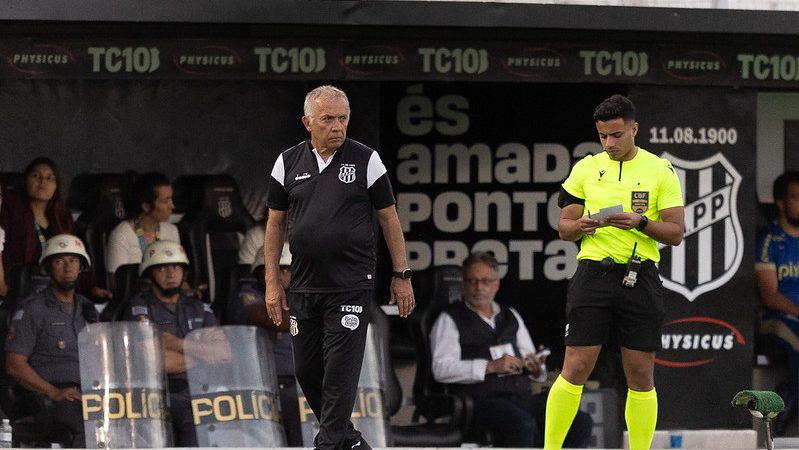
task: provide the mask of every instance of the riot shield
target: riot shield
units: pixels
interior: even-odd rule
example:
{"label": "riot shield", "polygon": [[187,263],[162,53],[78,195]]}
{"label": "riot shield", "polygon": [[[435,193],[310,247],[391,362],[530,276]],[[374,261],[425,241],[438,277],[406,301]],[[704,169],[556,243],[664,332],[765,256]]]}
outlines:
{"label": "riot shield", "polygon": [[278,386],[272,346],[263,330],[249,326],[223,326],[197,329],[186,336],[184,343],[193,418],[199,447],[285,447],[286,440],[281,418]]}
{"label": "riot shield", "polygon": [[[360,431],[367,443],[374,448],[391,446],[389,428],[389,419],[384,406],[384,374],[386,369],[380,357],[382,346],[389,344],[381,340],[371,322],[368,327],[363,361],[355,400],[351,416],[351,420],[355,428]],[[297,387],[300,406],[300,416],[303,444],[307,447],[314,447],[314,438],[319,430],[319,424],[299,384]]]}
{"label": "riot shield", "polygon": [[82,394],[83,417],[87,448],[152,448],[171,447],[173,442],[169,418],[168,397],[165,391],[165,377],[159,335],[150,323],[135,322],[92,323],[80,331],[78,339]]}

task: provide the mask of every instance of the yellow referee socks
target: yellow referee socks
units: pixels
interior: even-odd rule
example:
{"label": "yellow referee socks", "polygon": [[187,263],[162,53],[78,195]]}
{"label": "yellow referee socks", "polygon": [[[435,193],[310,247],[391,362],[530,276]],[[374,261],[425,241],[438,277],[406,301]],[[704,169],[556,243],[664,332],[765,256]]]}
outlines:
{"label": "yellow referee socks", "polygon": [[579,408],[581,395],[583,390],[583,386],[572,384],[559,375],[553,384],[549,392],[546,407],[546,413],[544,441],[544,450],[558,450],[562,448],[564,441]]}
{"label": "yellow referee socks", "polygon": [[658,407],[657,395],[654,388],[650,391],[646,392],[636,391],[628,389],[625,411],[625,418],[628,430],[630,450],[646,450],[650,448],[657,421]]}

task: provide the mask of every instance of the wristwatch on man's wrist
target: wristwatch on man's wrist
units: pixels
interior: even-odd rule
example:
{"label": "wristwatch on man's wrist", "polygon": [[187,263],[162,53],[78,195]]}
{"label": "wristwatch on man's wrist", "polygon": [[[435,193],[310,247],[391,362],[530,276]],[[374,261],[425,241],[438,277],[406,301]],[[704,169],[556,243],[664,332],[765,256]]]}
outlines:
{"label": "wristwatch on man's wrist", "polygon": [[646,227],[648,224],[648,219],[646,216],[642,215],[639,217],[641,217],[640,221],[637,227],[635,228],[639,231],[643,231]]}
{"label": "wristwatch on man's wrist", "polygon": [[411,279],[412,275],[412,271],[408,268],[401,271],[396,271],[392,272],[392,277],[407,280]]}

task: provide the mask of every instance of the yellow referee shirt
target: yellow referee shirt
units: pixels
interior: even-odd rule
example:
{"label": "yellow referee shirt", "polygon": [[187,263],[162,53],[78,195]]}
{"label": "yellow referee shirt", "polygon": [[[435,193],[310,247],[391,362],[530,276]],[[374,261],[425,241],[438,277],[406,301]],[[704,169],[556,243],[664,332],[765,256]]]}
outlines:
{"label": "yellow referee shirt", "polygon": [[[652,221],[660,221],[660,211],[667,208],[685,206],[679,180],[670,162],[638,147],[636,155],[631,161],[612,161],[606,152],[586,156],[573,167],[569,176],[562,184],[563,189],[572,196],[584,200],[584,214],[597,213],[601,208],[622,204],[624,212],[634,212],[645,216]],[[611,226],[597,228],[594,236],[586,235],[582,237],[580,250],[577,256],[578,260],[586,259],[599,261],[609,256],[617,263],[626,263],[632,254],[634,244],[637,243],[636,254],[640,259],[658,262],[660,258],[656,240],[636,230],[624,230]]]}

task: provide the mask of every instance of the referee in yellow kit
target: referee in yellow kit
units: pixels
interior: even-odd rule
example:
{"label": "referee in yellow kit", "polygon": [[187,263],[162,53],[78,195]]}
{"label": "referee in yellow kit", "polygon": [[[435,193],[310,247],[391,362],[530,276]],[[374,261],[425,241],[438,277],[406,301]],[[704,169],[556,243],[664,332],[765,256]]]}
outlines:
{"label": "referee in yellow kit", "polygon": [[602,346],[612,334],[618,337],[628,389],[625,411],[631,450],[648,449],[656,427],[658,407],[653,375],[655,351],[661,347],[661,327],[664,316],[664,291],[655,265],[660,259],[658,244],[679,245],[684,237],[684,206],[679,180],[670,162],[636,146],[635,137],[639,129],[633,104],[626,96],[614,95],[598,105],[593,115],[603,152],[596,155],[588,155],[576,164],[562,186],[559,198],[560,211],[559,234],[562,240],[581,241],[577,270],[569,284],[567,299],[566,349],[563,370],[551,388],[546,408],[545,449],[559,449],[579,406],[582,389],[593,369]]}

